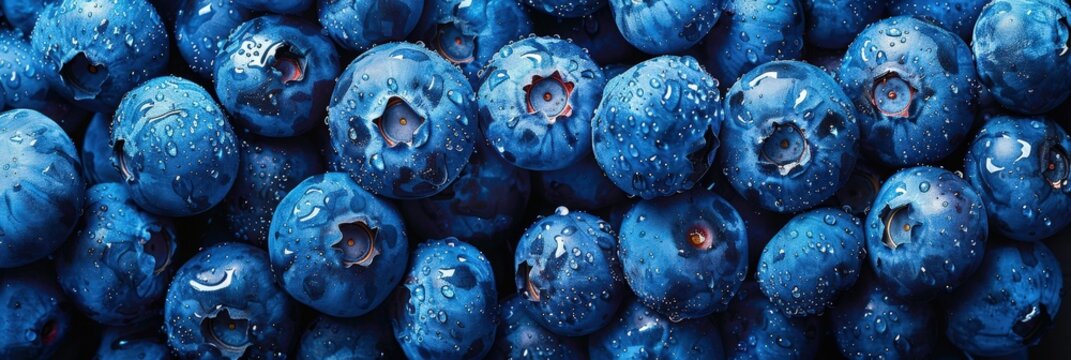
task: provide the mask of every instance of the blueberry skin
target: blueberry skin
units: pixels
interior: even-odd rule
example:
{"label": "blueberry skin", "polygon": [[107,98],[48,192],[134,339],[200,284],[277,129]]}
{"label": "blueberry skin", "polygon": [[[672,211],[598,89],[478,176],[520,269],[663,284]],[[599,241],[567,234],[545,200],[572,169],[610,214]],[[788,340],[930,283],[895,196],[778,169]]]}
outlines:
{"label": "blueberry skin", "polygon": [[71,330],[71,315],[67,302],[46,262],[15,269],[7,269],[0,273],[0,303],[5,304],[7,310],[0,313],[0,351],[0,358],[9,359],[47,359],[53,355]]}
{"label": "blueberry skin", "polygon": [[952,295],[955,300],[946,305],[948,324],[946,334],[953,344],[969,353],[977,355],[1008,355],[1037,344],[1051,326],[1057,315],[1060,306],[1063,287],[1063,277],[1060,265],[1052,252],[1043,243],[1010,242],[996,245],[989,249],[976,276],[972,277]]}
{"label": "blueberry skin", "polygon": [[889,3],[888,10],[891,16],[912,15],[926,19],[956,34],[965,41],[970,41],[975,23],[983,8],[990,1],[982,0],[947,0],[939,2],[935,2],[928,0],[900,0]]}
{"label": "blueberry skin", "polygon": [[269,264],[268,255],[262,250],[243,243],[223,242],[198,252],[178,270],[169,287],[164,307],[164,325],[170,347],[179,357],[204,359],[217,358],[278,358],[277,353],[287,353],[296,337],[294,326],[294,306],[289,296],[275,284]]}
{"label": "blueberry skin", "polygon": [[120,172],[125,184],[140,207],[152,213],[174,217],[195,215],[206,211],[222,201],[237,177],[239,158],[237,139],[223,112],[204,88],[188,80],[171,76],[166,76],[150,80],[129,93],[116,110],[112,127],[111,141],[113,166]]}
{"label": "blueberry skin", "polygon": [[759,0],[726,0],[724,4],[724,14],[706,37],[703,44],[704,65],[714,78],[721,80],[722,85],[728,86],[734,83],[739,77],[759,64],[777,60],[791,60],[801,58],[804,42],[804,14],[800,0],[790,0],[776,1],[771,5],[769,1]]}
{"label": "blueberry skin", "polygon": [[87,192],[86,210],[83,223],[79,231],[60,251],[56,264],[59,283],[76,307],[93,320],[102,324],[118,326],[131,324],[151,314],[163,297],[174,268],[170,263],[176,248],[176,232],[170,219],[148,213],[137,207],[128,190],[120,183],[105,183],[92,186]]}
{"label": "blueberry skin", "polygon": [[850,46],[839,69],[839,80],[858,111],[863,139],[863,149],[869,157],[891,167],[900,167],[937,161],[949,155],[965,141],[976,117],[978,102],[978,83],[970,48],[956,35],[928,22],[910,16],[902,16],[882,20],[866,28]]}
{"label": "blueberry skin", "polygon": [[939,335],[934,332],[938,326],[933,304],[901,302],[887,295],[879,284],[869,276],[864,276],[853,290],[845,295],[830,312],[830,323],[841,354],[847,358],[858,359],[920,359],[929,358],[939,340]]}
{"label": "blueberry skin", "polygon": [[600,166],[617,186],[630,195],[648,199],[675,194],[691,189],[703,176],[712,163],[719,146],[719,134],[722,124],[720,97],[716,81],[708,75],[693,57],[663,56],[640,63],[609,81],[592,123],[593,139],[593,151]]}
{"label": "blueberry skin", "polygon": [[297,15],[309,9],[313,5],[313,0],[237,0],[238,6],[259,12],[267,12],[279,14],[292,14]]}
{"label": "blueberry skin", "polygon": [[687,49],[700,42],[714,26],[721,14],[722,0],[687,0],[655,1],[609,0],[616,24],[627,41],[643,52],[654,55],[678,53]]}
{"label": "blueberry skin", "polygon": [[592,14],[605,6],[608,0],[523,0],[524,3],[533,9],[545,14],[561,18],[576,18]]}
{"label": "blueberry skin", "polygon": [[111,115],[104,113],[96,113],[88,125],[83,138],[80,156],[85,179],[89,185],[112,182],[119,182],[123,180],[120,174],[113,166],[111,160],[110,131]]}
{"label": "blueberry skin", "polygon": [[[457,178],[471,155],[478,135],[475,96],[470,84],[458,68],[423,47],[407,43],[396,43],[376,47],[357,58],[346,68],[336,85],[328,112],[332,147],[340,156],[341,166],[364,188],[378,195],[399,199],[414,199],[428,197],[441,191]],[[408,113],[420,121],[405,122]]]}
{"label": "blueberry skin", "polygon": [[488,0],[472,2],[456,0],[426,0],[420,20],[411,34],[411,39],[420,41],[452,63],[459,66],[475,89],[480,85],[478,73],[502,47],[528,34],[533,33],[533,24],[525,8],[516,0]]}
{"label": "blueberry skin", "polygon": [[59,0],[6,0],[0,4],[0,11],[8,23],[17,30],[23,34],[30,34],[36,23],[37,17],[46,6],[57,2]]}
{"label": "blueberry skin", "polygon": [[63,243],[78,223],[85,201],[85,182],[80,171],[81,167],[73,143],[58,125],[47,117],[33,110],[18,109],[0,113],[0,154],[4,154],[0,172],[0,196],[6,200],[0,204],[0,241],[3,250],[0,254],[0,268],[10,268],[25,265],[49,255]]}
{"label": "blueberry skin", "polygon": [[1056,122],[1040,117],[1016,117],[1003,115],[995,117],[984,124],[968,150],[964,166],[964,172],[968,180],[981,197],[989,214],[989,220],[1001,234],[1016,240],[1027,241],[1037,241],[1054,235],[1069,224],[1071,220],[1067,215],[1071,210],[1071,188],[1069,184],[1069,160],[1068,155],[1071,150],[1071,138]]}
{"label": "blueberry skin", "polygon": [[162,323],[158,320],[147,320],[131,326],[111,327],[105,329],[94,359],[103,360],[149,359],[164,360],[171,358],[166,342],[166,337],[161,333]]}
{"label": "blueberry skin", "polygon": [[[538,34],[546,36],[556,36],[571,40],[577,45],[587,49],[590,57],[601,65],[620,63],[633,63],[642,56],[642,53],[626,40],[617,26],[610,8],[605,7],[592,14],[577,18],[558,18],[546,15],[539,17],[535,17]],[[606,75],[607,80],[613,76]]]}
{"label": "blueberry skin", "polygon": [[306,133],[323,120],[334,83],[340,71],[338,55],[331,41],[320,33],[317,25],[299,18],[270,15],[252,19],[243,23],[234,30],[218,52],[214,65],[215,92],[219,97],[221,105],[232,115],[238,125],[255,134],[273,137],[291,137]]}
{"label": "blueberry skin", "polygon": [[550,359],[579,360],[588,358],[580,340],[576,338],[557,335],[545,329],[531,317],[526,308],[525,299],[518,295],[514,295],[502,301],[500,305],[500,315],[495,343],[486,358],[491,359]]}
{"label": "blueberry skin", "polygon": [[801,0],[807,28],[805,32],[807,45],[828,49],[845,49],[865,27],[882,17],[886,9],[886,2],[881,0]]}
{"label": "blueberry skin", "polygon": [[28,108],[43,111],[48,106],[49,94],[48,70],[39,54],[32,48],[29,42],[16,32],[3,29],[0,33],[0,96],[0,109]]}
{"label": "blueberry skin", "polygon": [[731,186],[747,199],[766,209],[782,213],[791,213],[814,207],[834,194],[849,179],[858,157],[859,132],[854,111],[848,98],[831,76],[812,65],[796,61],[776,61],[761,65],[748,72],[728,91],[725,101],[725,122],[721,135],[724,142],[720,161]]}
{"label": "blueberry skin", "polygon": [[931,167],[904,168],[888,178],[877,195],[872,211],[867,215],[865,229],[868,258],[876,276],[888,295],[902,300],[925,301],[952,290],[973,274],[983,260],[988,233],[986,210],[980,197],[965,180],[948,171]]}
{"label": "blueberry skin", "polygon": [[[526,230],[516,248],[514,260],[516,287],[526,301],[528,311],[532,318],[549,331],[562,336],[578,336],[591,334],[610,322],[628,291],[622,275],[614,233],[609,224],[595,216],[580,212],[572,212],[560,206],[553,214],[539,219]],[[574,299],[586,299],[582,304]]]}
{"label": "blueberry skin", "polygon": [[495,339],[498,311],[494,276],[490,264],[483,254],[473,246],[454,238],[431,240],[419,244],[413,253],[405,280],[396,290],[392,301],[391,312],[394,335],[407,357],[417,359],[480,359],[489,351]]}
{"label": "blueberry skin", "polygon": [[164,72],[170,52],[168,34],[160,17],[152,5],[145,0],[64,0],[56,5],[47,7],[41,14],[31,36],[32,47],[44,58],[53,89],[77,105],[91,111],[106,112],[115,108],[125,94],[143,82]]}
{"label": "blueberry skin", "polygon": [[240,164],[238,174],[233,186],[222,203],[227,229],[234,239],[264,248],[267,244],[272,217],[279,202],[295,187],[302,181],[312,176],[324,173],[323,162],[317,150],[309,145],[307,138],[278,139],[249,137],[240,142]]}
{"label": "blueberry skin", "polygon": [[296,359],[305,360],[336,359],[366,360],[377,359],[396,359],[403,356],[399,347],[391,331],[390,321],[385,311],[377,310],[364,317],[352,319],[348,318],[336,318],[324,315],[318,315],[302,336],[296,355]]}
{"label": "blueberry skin", "polygon": [[203,78],[211,78],[214,74],[214,65],[220,44],[227,40],[230,33],[242,23],[254,17],[254,12],[238,5],[236,0],[181,0],[174,25],[175,41],[179,52],[191,70]]}
{"label": "blueberry skin", "polygon": [[479,89],[480,126],[484,137],[503,158],[521,168],[541,171],[560,170],[578,161],[591,152],[591,121],[606,84],[601,68],[589,57],[584,49],[567,41],[551,37],[530,37],[503,47],[490,61],[481,76],[483,83]]}
{"label": "blueberry skin", "polygon": [[482,249],[506,242],[502,239],[507,236],[513,237],[519,225],[518,220],[524,216],[532,188],[529,172],[513,166],[485,147],[480,147],[455,181],[443,191],[431,197],[416,200],[400,202],[399,206],[413,239],[435,239],[455,236]]}
{"label": "blueberry skin", "polygon": [[403,222],[393,204],[379,199],[361,188],[345,174],[334,172],[311,177],[301,182],[279,203],[272,218],[268,244],[273,270],[282,286],[294,299],[325,314],[338,317],[353,317],[365,314],[383,302],[402,278],[408,247]]}
{"label": "blueberry skin", "polygon": [[1066,19],[1071,16],[1071,7],[1062,1],[1046,0],[1000,0],[991,2],[984,7],[974,27],[972,49],[975,55],[977,71],[981,80],[1002,106],[1010,110],[1028,114],[1040,114],[1053,109],[1062,103],[1071,93],[1071,83],[1051,80],[1071,77],[1071,59],[1063,55],[1068,49],[1068,41],[1071,34]]}
{"label": "blueberry skin", "polygon": [[607,208],[627,201],[627,195],[612,182],[595,160],[593,156],[590,155],[561,170],[541,172],[537,173],[541,198],[552,204],[578,210],[589,211]]}
{"label": "blueberry skin", "polygon": [[864,232],[859,219],[842,211],[829,208],[821,208],[802,213],[794,217],[776,234],[763,250],[756,275],[761,291],[769,298],[773,305],[787,315],[792,317],[820,315],[842,294],[851,288],[858,279],[866,255],[863,244]]}
{"label": "blueberry skin", "polygon": [[747,274],[748,256],[748,240],[743,219],[727,201],[707,189],[696,189],[689,192],[670,197],[640,201],[626,214],[621,223],[618,250],[626,280],[640,302],[674,321],[699,318],[725,309]]}
{"label": "blueberry skin", "polygon": [[403,39],[413,31],[421,17],[424,6],[424,0],[318,0],[318,18],[323,28],[323,32],[332,38],[339,46],[352,51],[364,51],[376,45]]}
{"label": "blueberry skin", "polygon": [[597,359],[723,359],[724,350],[718,328],[711,319],[703,318],[675,322],[633,300],[623,304],[623,309],[614,321],[599,331],[591,335],[588,341],[588,348],[592,358]]}
{"label": "blueberry skin", "polygon": [[821,318],[813,317],[792,318],[779,311],[761,292],[756,282],[745,282],[740,288],[728,309],[720,318],[720,327],[721,339],[725,346],[727,359],[813,359],[821,341]]}

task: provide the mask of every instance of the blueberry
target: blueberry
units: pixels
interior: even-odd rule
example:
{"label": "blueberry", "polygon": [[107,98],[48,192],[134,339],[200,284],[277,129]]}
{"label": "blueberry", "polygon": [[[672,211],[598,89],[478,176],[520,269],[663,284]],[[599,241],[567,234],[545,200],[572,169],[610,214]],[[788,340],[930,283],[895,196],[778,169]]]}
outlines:
{"label": "blueberry", "polygon": [[829,49],[843,49],[869,24],[877,20],[885,13],[886,1],[874,0],[801,0],[805,16],[806,32],[805,30],[807,44],[813,47]]}
{"label": "blueberry", "polygon": [[842,355],[848,358],[859,359],[918,359],[929,358],[940,336],[936,333],[937,323],[933,304],[902,302],[888,296],[879,284],[872,280],[872,276],[863,276],[856,287],[844,297],[832,308],[830,318],[837,344]]}
{"label": "blueberry", "polygon": [[975,23],[983,8],[989,2],[985,0],[948,0],[940,2],[935,2],[928,0],[900,0],[889,3],[889,13],[894,16],[907,15],[912,15],[929,20],[957,35],[966,41],[970,42]]}
{"label": "blueberry", "polygon": [[773,211],[785,213],[801,211],[815,206],[833,195],[848,179],[857,161],[859,136],[855,113],[847,97],[833,78],[815,66],[797,61],[775,61],[758,66],[747,73],[728,91],[725,101],[726,120],[721,136],[724,142],[720,161],[731,186],[747,199]]}
{"label": "blueberry", "polygon": [[25,265],[49,255],[63,243],[77,224],[85,202],[85,182],[80,171],[81,167],[72,141],[55,122],[33,110],[18,109],[0,113],[0,154],[4,154],[0,168],[0,195],[4,200],[0,205],[0,261],[0,268],[9,268]]}
{"label": "blueberry", "polygon": [[239,6],[255,11],[262,12],[269,12],[279,14],[300,14],[310,8],[313,4],[313,0],[236,0]]}
{"label": "blueberry", "polygon": [[725,0],[723,15],[704,40],[703,50],[706,68],[714,78],[727,81],[724,85],[730,85],[742,75],[756,66],[770,61],[799,59],[802,55],[804,32],[803,9],[799,0],[774,1],[744,0]]}
{"label": "blueberry", "polygon": [[475,89],[479,84],[478,73],[499,49],[511,42],[533,32],[533,24],[527,12],[517,0],[487,0],[472,2],[452,0],[427,0],[421,18],[410,37],[420,41],[447,60],[460,67]]}
{"label": "blueberry", "polygon": [[158,320],[146,320],[132,326],[112,327],[106,328],[103,332],[99,346],[94,359],[105,360],[142,359],[157,359],[164,360],[169,359],[170,351],[166,343],[166,337],[160,332],[162,323]]}
{"label": "blueberry", "polygon": [[590,155],[561,170],[541,172],[537,174],[541,198],[552,204],[563,206],[574,209],[589,211],[602,209],[623,203],[627,201],[627,195],[612,182],[595,160],[593,156]]}
{"label": "blueberry", "polygon": [[177,49],[191,70],[203,78],[212,78],[214,71],[214,64],[220,44],[228,39],[228,35],[237,27],[244,22],[254,17],[254,12],[238,5],[236,0],[180,0],[179,10],[176,17],[174,30]]}
{"label": "blueberry", "polygon": [[111,115],[104,113],[96,113],[90,122],[83,137],[80,157],[83,168],[83,173],[86,180],[90,185],[111,182],[119,182],[123,180],[120,174],[113,166],[111,162],[110,131]]}
{"label": "blueberry", "polygon": [[44,8],[49,5],[57,2],[59,0],[6,0],[0,4],[0,12],[10,25],[23,34],[30,34],[35,25],[37,17]]}
{"label": "blueberry", "polygon": [[988,232],[986,210],[980,197],[965,180],[948,171],[931,167],[916,167],[900,170],[885,181],[865,222],[866,247],[870,262],[879,281],[888,295],[903,300],[922,301],[931,299],[958,286],[977,269],[984,255]]}
{"label": "blueberry", "polygon": [[277,352],[288,352],[295,335],[293,315],[294,305],[286,293],[275,284],[269,264],[268,256],[264,251],[242,243],[224,242],[205,249],[195,255],[178,270],[170,285],[164,307],[164,323],[169,345],[176,354],[183,358],[266,358]]}
{"label": "blueberry", "polygon": [[886,19],[867,27],[852,44],[845,56],[839,71],[839,79],[860,115],[860,129],[863,135],[863,150],[873,159],[890,166],[898,167],[937,161],[947,156],[964,142],[975,120],[978,103],[978,83],[970,48],[955,34],[917,18],[904,16]]}
{"label": "blueberry", "polygon": [[342,317],[355,317],[367,313],[383,302],[403,275],[408,245],[401,217],[392,204],[379,199],[362,189],[343,173],[329,173],[309,178],[297,185],[279,204],[272,219],[268,245],[273,269],[283,287],[294,299],[328,315]]}
{"label": "blueberry", "polygon": [[677,53],[685,50],[700,42],[714,26],[721,14],[722,0],[678,0],[656,1],[610,0],[609,2],[617,25],[625,39],[635,47],[646,53],[655,55]]}
{"label": "blueberry", "polygon": [[1063,277],[1060,264],[1049,249],[1041,243],[1012,242],[995,245],[988,250],[977,275],[972,277],[951,295],[953,300],[946,305],[948,324],[946,334],[953,344],[973,355],[1008,355],[1036,344],[1052,325],[1060,306],[1063,287]]}
{"label": "blueberry", "polygon": [[561,18],[574,18],[589,15],[606,6],[607,0],[521,0],[526,4],[535,10],[550,15]]}
{"label": "blueberry", "polygon": [[191,81],[175,77],[167,76],[150,80],[129,93],[116,110],[111,135],[112,161],[138,205],[148,211],[167,216],[188,216],[202,213],[222,201],[236,178],[239,164],[239,152],[236,137],[224,114],[206,90]]}
{"label": "blueberry", "polygon": [[152,5],[145,0],[63,0],[53,6],[46,7],[39,17],[31,37],[34,49],[44,58],[53,89],[79,106],[91,111],[106,112],[114,108],[126,93],[145,81],[164,72],[170,50],[167,32],[161,19]]}
{"label": "blueberry", "polygon": [[[376,45],[403,39],[413,31],[419,21],[425,4],[425,0],[318,0],[318,18],[323,27],[323,32],[330,36],[339,46],[352,51],[364,51]],[[426,72],[432,74],[437,72]]]}
{"label": "blueberry", "polygon": [[821,208],[802,213],[794,217],[776,234],[763,250],[756,275],[761,290],[770,300],[773,305],[787,315],[794,317],[821,314],[843,293],[852,287],[859,277],[865,255],[863,244],[864,231],[859,219],[842,211],[828,208]]}
{"label": "blueberry", "polygon": [[981,197],[989,214],[989,220],[997,230],[1009,238],[1025,241],[1035,241],[1052,236],[1071,223],[1071,189],[1069,185],[1071,138],[1056,122],[1040,117],[1027,117],[997,116],[985,123],[969,148],[964,167],[967,178]]}
{"label": "blueberry", "polygon": [[266,246],[273,214],[277,205],[290,190],[309,177],[323,173],[323,164],[319,154],[306,140],[301,138],[285,139],[260,138],[251,136],[240,142],[240,166],[233,186],[222,204],[228,231],[234,239],[261,247]]}
{"label": "blueberry", "polygon": [[526,308],[525,299],[518,295],[514,295],[502,301],[500,305],[500,316],[495,343],[487,357],[491,359],[551,359],[578,360],[587,358],[580,339],[576,338],[557,335],[545,329],[531,317]]}
{"label": "blueberry", "polygon": [[813,359],[821,341],[821,318],[815,317],[789,318],[764,297],[755,282],[745,282],[740,288],[725,314],[721,316],[720,325],[721,341],[725,344],[727,359]]}
{"label": "blueberry", "polygon": [[704,72],[696,60],[690,57],[662,56],[640,63],[609,81],[592,123],[594,155],[599,164],[614,183],[628,194],[646,199],[675,194],[690,189],[700,180],[712,163],[719,144],[719,132],[722,125],[720,97],[716,81]]}
{"label": "blueberry", "polygon": [[298,360],[342,359],[361,360],[400,358],[403,354],[391,332],[390,321],[385,311],[377,310],[364,317],[351,319],[347,318],[336,318],[324,315],[317,316],[302,336],[296,355]]}
{"label": "blueberry", "polygon": [[338,55],[331,41],[319,33],[318,26],[299,18],[270,15],[252,19],[243,23],[234,30],[218,52],[214,65],[215,91],[222,105],[235,119],[238,125],[255,134],[274,137],[289,137],[302,134],[310,130],[324,118],[335,79],[340,71]]}
{"label": "blueberry", "polygon": [[1002,106],[1014,111],[1031,114],[1039,114],[1053,109],[1065,100],[1071,92],[1071,82],[1051,80],[1071,77],[1071,59],[1066,55],[1071,39],[1071,27],[1068,22],[1071,12],[1071,8],[1064,1],[1046,0],[994,0],[984,7],[974,27],[972,47],[979,77]]}
{"label": "blueberry", "polygon": [[173,270],[171,262],[176,249],[176,233],[171,220],[148,213],[137,207],[128,190],[119,183],[96,184],[88,190],[84,225],[60,252],[57,262],[57,275],[61,286],[75,305],[86,315],[99,323],[118,326],[130,324],[149,315],[163,297]]}
{"label": "blueberry", "polygon": [[13,31],[3,30],[0,34],[0,109],[28,108],[43,111],[48,106],[50,86],[48,80],[49,73],[41,57],[21,35]]}
{"label": "blueberry", "polygon": [[743,219],[728,202],[712,192],[702,189],[696,189],[686,193],[659,199],[640,201],[625,215],[620,228],[619,253],[626,280],[640,302],[675,322],[684,319],[696,319],[726,308],[746,276],[748,262],[748,244]]}
{"label": "blueberry", "polygon": [[419,244],[413,253],[405,280],[396,290],[391,309],[394,334],[406,355],[411,358],[456,359],[480,359],[489,351],[495,339],[498,311],[494,275],[488,261],[481,252],[471,245],[454,238],[431,240]]}
{"label": "blueberry", "polygon": [[[577,18],[558,18],[549,16],[535,17],[538,34],[556,36],[571,40],[576,44],[588,50],[588,55],[594,60],[601,65],[617,63],[632,63],[643,54],[624,38],[616,24],[610,8],[605,7],[592,14]],[[606,75],[606,80],[613,77]]]}
{"label": "blueberry", "polygon": [[623,305],[623,309],[614,321],[590,337],[588,343],[589,351],[593,359],[722,359],[724,352],[717,326],[711,319],[703,318],[674,322],[636,301],[630,301]]}
{"label": "blueberry", "polygon": [[442,192],[428,198],[399,203],[412,239],[434,239],[455,236],[482,249],[488,249],[493,245],[507,243],[503,239],[508,236],[512,238],[519,225],[518,220],[524,216],[531,189],[530,177],[527,171],[515,167],[502,159],[489,149],[481,147],[474,154],[457,179]]}
{"label": "blueberry", "polygon": [[71,315],[67,309],[67,303],[47,263],[38,263],[17,269],[7,269],[0,272],[0,304],[5,304],[5,311],[0,312],[0,348],[0,358],[9,359],[49,359],[71,330]]}
{"label": "blueberry", "polygon": [[603,327],[611,321],[627,291],[620,268],[614,232],[606,222],[594,216],[581,212],[571,212],[561,206],[551,215],[541,218],[531,225],[521,238],[515,253],[515,283],[519,293],[523,294],[529,313],[533,319],[548,330],[558,335],[571,336],[587,335]]}
{"label": "blueberry", "polygon": [[587,54],[584,49],[564,40],[550,37],[530,37],[503,47],[490,61],[481,76],[483,82],[478,91],[481,129],[485,138],[503,158],[521,168],[544,171],[562,169],[578,161],[591,152],[591,121],[606,82],[601,69]]}
{"label": "blueberry", "polygon": [[397,43],[377,47],[361,55],[348,66],[337,83],[329,110],[329,121],[332,148],[339,154],[341,165],[361,186],[375,194],[392,198],[409,199],[428,197],[441,191],[457,178],[472,153],[478,133],[474,94],[468,81],[458,68],[423,47],[407,43]]}

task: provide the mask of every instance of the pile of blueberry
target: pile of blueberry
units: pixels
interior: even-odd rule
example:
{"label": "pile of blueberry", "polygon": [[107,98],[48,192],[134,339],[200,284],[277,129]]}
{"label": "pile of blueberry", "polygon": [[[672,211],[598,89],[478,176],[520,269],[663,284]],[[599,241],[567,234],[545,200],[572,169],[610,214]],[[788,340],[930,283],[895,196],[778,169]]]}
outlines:
{"label": "pile of blueberry", "polygon": [[619,359],[944,359],[1064,357],[1071,323],[1059,318],[1066,266],[1071,266],[1071,7],[1061,0],[0,0],[0,333],[0,359]]}

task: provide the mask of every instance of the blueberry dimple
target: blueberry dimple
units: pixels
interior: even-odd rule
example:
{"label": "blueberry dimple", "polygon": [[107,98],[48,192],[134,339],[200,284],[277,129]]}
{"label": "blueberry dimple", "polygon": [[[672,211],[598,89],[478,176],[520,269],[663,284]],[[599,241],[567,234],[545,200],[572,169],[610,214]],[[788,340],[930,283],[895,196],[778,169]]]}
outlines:
{"label": "blueberry dimple", "polygon": [[202,325],[202,330],[206,337],[208,342],[220,349],[223,353],[238,352],[244,351],[244,347],[249,346],[249,321],[244,319],[239,319],[233,318],[227,309],[222,309],[215,315],[204,319]]}
{"label": "blueberry dimple", "polygon": [[416,132],[424,122],[424,119],[417,114],[408,103],[396,97],[389,100],[385,109],[382,117],[376,119],[376,124],[389,147],[393,147],[403,143],[411,145]]}
{"label": "blueberry dimple", "polygon": [[526,94],[526,103],[529,113],[542,113],[551,123],[559,116],[567,116],[571,115],[570,99],[574,85],[572,82],[565,82],[559,72],[555,72],[550,76],[545,78],[537,76],[533,78],[532,83],[524,87]]}
{"label": "blueberry dimple", "polygon": [[1054,189],[1059,189],[1067,184],[1069,175],[1069,161],[1067,152],[1061,146],[1057,145],[1048,147],[1043,158],[1044,163],[1042,168],[1043,176]]}
{"label": "blueberry dimple", "polygon": [[876,79],[873,88],[871,95],[871,101],[884,115],[892,117],[907,117],[911,116],[911,105],[914,100],[916,91],[914,87],[907,81],[898,75],[891,73]]}
{"label": "blueberry dimple", "polygon": [[296,51],[294,45],[283,43],[274,48],[274,53],[271,67],[278,73],[280,80],[283,84],[300,81],[304,79],[306,63],[304,56]]}
{"label": "blueberry dimple", "polygon": [[339,224],[339,229],[342,234],[342,239],[332,247],[342,253],[343,264],[347,267],[357,265],[365,267],[369,266],[379,251],[376,247],[376,230],[368,228],[368,225],[362,222]]}
{"label": "blueberry dimple", "polygon": [[108,70],[106,65],[95,62],[87,57],[84,52],[79,52],[75,57],[63,64],[60,73],[62,79],[74,92],[75,99],[90,99],[100,93],[102,84],[108,79]]}
{"label": "blueberry dimple", "polygon": [[434,42],[435,48],[439,54],[451,62],[457,64],[464,64],[473,61],[476,44],[475,37],[462,33],[461,29],[453,22],[443,24],[439,24]]}
{"label": "blueberry dimple", "polygon": [[779,166],[783,166],[795,163],[799,163],[805,157],[805,152],[809,151],[809,145],[801,130],[794,124],[789,123],[787,124],[777,124],[773,126],[773,131],[763,142],[761,149],[763,159]]}

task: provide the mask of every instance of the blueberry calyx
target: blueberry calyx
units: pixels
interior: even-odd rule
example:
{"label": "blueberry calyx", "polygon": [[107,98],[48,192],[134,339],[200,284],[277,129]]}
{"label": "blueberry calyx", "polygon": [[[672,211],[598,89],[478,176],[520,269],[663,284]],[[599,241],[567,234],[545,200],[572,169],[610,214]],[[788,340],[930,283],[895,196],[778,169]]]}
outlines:
{"label": "blueberry calyx", "polygon": [[772,132],[762,142],[760,150],[761,159],[765,162],[776,166],[782,176],[788,175],[792,170],[809,162],[811,155],[810,145],[800,128],[793,123],[774,123]]}
{"label": "blueberry calyx", "polygon": [[911,116],[911,106],[918,91],[908,82],[895,72],[889,72],[875,79],[870,96],[871,104],[876,107],[881,114],[888,117],[906,118]]}
{"label": "blueberry calyx", "polygon": [[271,50],[272,54],[271,66],[280,77],[281,82],[285,85],[294,82],[299,82],[304,79],[306,64],[305,56],[297,49],[292,45],[288,43],[282,43],[277,45]]}
{"label": "blueberry calyx", "polygon": [[1020,313],[1012,327],[1012,331],[1022,338],[1022,343],[1027,346],[1035,344],[1050,326],[1052,322],[1046,307],[1044,304],[1037,304],[1025,309]]}
{"label": "blueberry calyx", "polygon": [[912,242],[913,234],[922,227],[922,224],[914,220],[912,215],[913,209],[909,203],[892,208],[888,205],[882,210],[881,215],[885,229],[882,241],[888,247],[894,250],[903,244]]}
{"label": "blueberry calyx", "polygon": [[377,248],[375,243],[377,231],[371,228],[366,223],[359,221],[355,222],[339,224],[339,229],[343,236],[331,247],[342,254],[342,263],[347,268],[357,265],[363,267],[367,267],[371,265],[375,257],[380,254],[380,249]]}
{"label": "blueberry calyx", "polygon": [[247,348],[251,345],[249,338],[250,325],[248,320],[239,317],[235,317],[227,307],[219,307],[215,313],[204,317],[201,324],[206,343],[218,349],[224,357],[236,359],[242,356]]}
{"label": "blueberry calyx", "polygon": [[382,116],[374,120],[374,122],[388,146],[392,148],[400,144],[405,144],[411,146],[416,133],[422,126],[425,122],[425,119],[417,114],[415,110],[406,102],[400,98],[396,97],[392,97],[388,101]]}
{"label": "blueberry calyx", "polygon": [[1071,164],[1069,164],[1068,154],[1063,148],[1057,145],[1050,145],[1045,148],[1042,159],[1044,162],[1042,168],[1042,175],[1048,184],[1054,189],[1059,190],[1063,188],[1067,185],[1069,176],[1071,173]]}
{"label": "blueberry calyx", "polygon": [[715,235],[709,223],[702,220],[698,220],[689,228],[687,236],[689,244],[696,249],[701,250],[710,250],[713,246]]}
{"label": "blueberry calyx", "polygon": [[59,328],[55,319],[49,319],[41,326],[38,332],[40,335],[41,340],[43,344],[48,345],[54,343],[58,339],[59,335]]}
{"label": "blueberry calyx", "polygon": [[464,64],[473,62],[476,44],[476,37],[463,34],[458,26],[454,23],[450,22],[438,26],[433,44],[436,51],[447,60],[454,64]]}
{"label": "blueberry calyx", "polygon": [[113,148],[113,155],[121,176],[128,183],[132,183],[136,181],[134,174],[128,167],[128,161],[126,153],[124,150],[125,140],[120,139],[115,141]]}
{"label": "blueberry calyx", "polygon": [[102,84],[108,79],[109,75],[107,67],[103,64],[93,61],[83,52],[78,52],[61,66],[60,70],[61,80],[73,90],[73,96],[75,100],[87,100],[94,99],[101,92]]}
{"label": "blueberry calyx", "polygon": [[559,117],[569,117],[572,113],[572,106],[570,101],[575,84],[564,80],[560,72],[556,71],[548,77],[544,77],[537,75],[533,76],[531,83],[523,87],[525,94],[527,111],[529,114],[542,113],[546,118],[548,123],[554,124]]}
{"label": "blueberry calyx", "polygon": [[517,274],[522,277],[523,285],[523,293],[528,300],[534,302],[541,302],[541,296],[540,291],[532,281],[530,277],[533,269],[526,261],[518,265]]}
{"label": "blueberry calyx", "polygon": [[1060,39],[1064,46],[1059,53],[1061,57],[1067,54],[1071,48],[1071,28],[1066,17],[1062,17],[1057,20],[1059,27],[1059,31],[1056,33],[1062,38]]}
{"label": "blueberry calyx", "polygon": [[170,235],[163,231],[156,230],[149,232],[149,237],[140,242],[143,252],[153,257],[155,261],[154,275],[158,275],[165,271],[171,262],[172,253],[170,245],[171,240]]}

